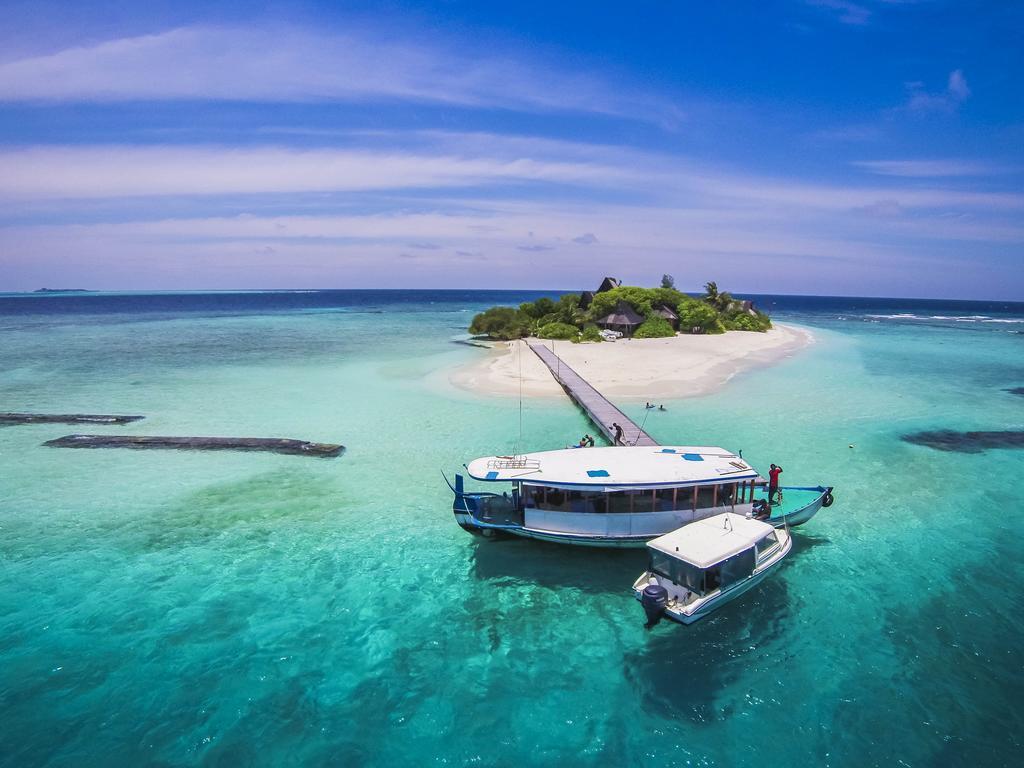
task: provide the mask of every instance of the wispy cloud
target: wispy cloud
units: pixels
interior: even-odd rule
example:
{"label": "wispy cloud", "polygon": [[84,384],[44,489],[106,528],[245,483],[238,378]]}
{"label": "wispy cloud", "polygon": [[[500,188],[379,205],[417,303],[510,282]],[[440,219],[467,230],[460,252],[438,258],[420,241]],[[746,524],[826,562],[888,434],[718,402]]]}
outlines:
{"label": "wispy cloud", "polygon": [[950,159],[942,160],[927,160],[911,159],[902,160],[856,161],[853,165],[878,175],[899,177],[918,178],[967,177],[989,176],[1004,173],[1012,173],[1015,169],[982,162]]}
{"label": "wispy cloud", "polygon": [[628,169],[575,160],[564,161],[511,156],[386,152],[363,150],[300,150],[275,147],[235,148],[215,146],[187,147],[163,147],[106,146],[81,148],[43,147],[0,151],[0,198],[11,200],[109,198],[139,196],[206,195],[438,188],[509,182],[538,182],[603,185],[628,182],[637,175]]}
{"label": "wispy cloud", "polygon": [[343,32],[198,26],[173,29],[156,34],[121,38],[0,63],[0,101],[54,101],[110,102],[140,100],[208,100],[285,102],[340,101],[406,101],[534,111],[578,111],[609,114],[657,122],[679,121],[682,112],[667,99],[652,97],[634,84],[613,83],[594,75],[538,58],[522,59],[510,51],[478,50],[471,46],[398,39],[372,30],[351,28]]}
{"label": "wispy cloud", "polygon": [[[536,285],[575,285],[581,273],[634,271],[639,279],[650,279],[683,262],[695,281],[715,278],[743,288],[755,280],[758,290],[815,290],[812,284],[796,285],[793,274],[846,286],[845,267],[906,280],[957,242],[985,243],[989,249],[1017,249],[1024,240],[1022,194],[989,189],[986,177],[958,179],[952,187],[942,177],[969,170],[965,161],[871,160],[856,165],[871,181],[843,162],[830,182],[744,172],[671,155],[604,145],[516,136],[435,132],[414,136],[403,153],[364,148],[302,150],[271,147],[176,146],[30,147],[0,151],[0,255],[7,273],[18,275],[22,287],[38,287],[57,274],[92,286],[89,275],[114,275],[100,287],[169,286],[239,287],[265,285],[388,285],[400,264],[402,277],[426,285],[492,285],[495,280],[522,286],[524,261],[542,262]],[[61,221],[65,224],[29,225],[24,221]]]}
{"label": "wispy cloud", "polygon": [[970,97],[971,91],[962,70],[956,69],[949,74],[945,91],[938,92],[930,92],[926,90],[923,83],[914,81],[906,84],[908,95],[906,105],[907,110],[919,112],[940,111],[950,112],[954,110]]}
{"label": "wispy cloud", "polygon": [[841,23],[852,25],[863,25],[868,23],[872,14],[871,10],[863,5],[845,0],[804,0],[809,5],[827,9],[834,12]]}

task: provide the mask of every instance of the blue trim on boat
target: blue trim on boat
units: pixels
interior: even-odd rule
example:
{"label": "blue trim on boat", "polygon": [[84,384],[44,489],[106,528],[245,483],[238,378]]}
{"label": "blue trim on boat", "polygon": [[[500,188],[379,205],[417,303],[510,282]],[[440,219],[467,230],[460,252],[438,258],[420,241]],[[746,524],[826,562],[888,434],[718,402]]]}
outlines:
{"label": "blue trim on boat", "polygon": [[603,469],[599,470],[588,470],[587,473],[589,477],[609,477],[608,471]]}
{"label": "blue trim on boat", "polygon": [[[705,478],[700,480],[680,482],[646,483],[625,484],[617,483],[602,484],[594,483],[580,483],[553,481],[545,482],[523,477],[513,478],[501,478],[489,480],[495,482],[520,482],[549,487],[577,486],[587,488],[613,488],[619,490],[638,487],[644,488],[667,487],[685,487],[703,485],[725,485],[742,480],[757,479],[757,473],[750,475],[726,475],[713,478]],[[475,480],[483,482],[490,481],[485,477],[469,476]]]}

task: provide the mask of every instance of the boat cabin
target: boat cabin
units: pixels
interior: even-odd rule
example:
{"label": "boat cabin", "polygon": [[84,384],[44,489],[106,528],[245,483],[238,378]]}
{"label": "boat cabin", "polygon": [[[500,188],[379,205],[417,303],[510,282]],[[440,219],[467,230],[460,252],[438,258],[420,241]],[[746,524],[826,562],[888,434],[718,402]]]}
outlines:
{"label": "boat cabin", "polygon": [[758,566],[778,552],[781,544],[775,528],[767,523],[727,513],[701,520],[649,541],[647,545],[650,556],[649,570],[669,592],[668,600],[682,603],[728,589],[752,576]]}
{"label": "boat cabin", "polygon": [[[646,541],[688,523],[723,512],[735,512],[744,516],[751,508],[759,478],[757,472],[734,453],[718,447],[696,446],[630,446],[622,447],[568,449],[504,457],[494,456],[477,459],[466,466],[470,478],[490,483],[509,483],[512,488],[504,494],[475,495],[478,513],[465,512],[486,525],[522,528],[525,534],[553,540],[585,539],[579,543]],[[463,506],[469,497],[463,493]]]}

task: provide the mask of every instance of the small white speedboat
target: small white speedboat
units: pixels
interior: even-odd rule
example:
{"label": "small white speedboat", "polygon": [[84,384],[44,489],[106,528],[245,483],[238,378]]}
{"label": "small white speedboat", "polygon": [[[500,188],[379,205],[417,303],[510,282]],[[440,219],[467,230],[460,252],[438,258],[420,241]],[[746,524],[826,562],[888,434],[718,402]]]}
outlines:
{"label": "small white speedboat", "polygon": [[758,584],[792,549],[792,539],[788,528],[776,529],[769,523],[735,514],[725,513],[691,523],[648,542],[647,546],[650,557],[648,570],[637,579],[633,586],[636,598],[642,603],[650,626],[658,622],[663,615],[682,624],[691,624]]}

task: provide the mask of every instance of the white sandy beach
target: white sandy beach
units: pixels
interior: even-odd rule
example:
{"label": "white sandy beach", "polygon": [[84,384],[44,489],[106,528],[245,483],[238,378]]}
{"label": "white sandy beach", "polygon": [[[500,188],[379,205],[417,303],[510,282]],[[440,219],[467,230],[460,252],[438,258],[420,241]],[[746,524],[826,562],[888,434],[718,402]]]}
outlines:
{"label": "white sandy beach", "polygon": [[[576,344],[565,341],[542,340],[564,361],[602,393],[609,396],[650,400],[675,399],[703,395],[717,390],[738,373],[757,367],[767,366],[791,356],[813,342],[813,336],[803,328],[777,324],[766,333],[732,331],[722,335],[686,335],[657,339],[621,339],[615,342]],[[481,359],[451,372],[450,380],[454,385],[473,392],[502,396],[518,396],[520,392],[529,397],[564,396],[563,392],[543,363],[522,341],[496,343],[490,352],[481,351]]]}

